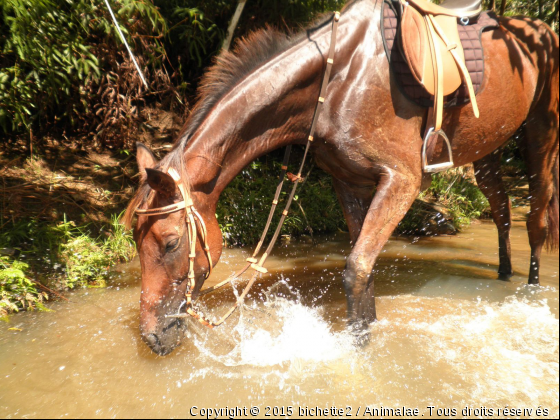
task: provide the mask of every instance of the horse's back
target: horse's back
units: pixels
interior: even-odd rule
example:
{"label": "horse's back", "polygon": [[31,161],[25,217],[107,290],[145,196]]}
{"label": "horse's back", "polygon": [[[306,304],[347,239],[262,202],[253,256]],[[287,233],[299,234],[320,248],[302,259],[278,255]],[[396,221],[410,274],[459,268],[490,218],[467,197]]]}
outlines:
{"label": "horse's back", "polygon": [[[334,77],[329,88],[330,103],[319,129],[330,147],[324,150],[316,150],[324,169],[335,173],[341,166],[350,170],[349,182],[361,173],[362,180],[369,179],[372,166],[406,167],[413,172],[421,171],[420,154],[426,110],[411,102],[403,93],[396,75],[391,69],[384,51],[379,19],[371,17],[381,15],[380,4],[355,3],[361,14],[355,17],[348,33],[354,33],[355,28],[366,26],[370,29],[361,31],[363,38],[356,36],[344,50],[344,77]],[[477,99],[480,110],[480,118],[475,117],[470,104],[446,108],[443,127],[452,142],[455,163],[459,166],[478,160],[503,145],[519,128],[528,117],[545,86],[554,91],[550,75],[558,72],[558,38],[548,26],[540,21],[523,18],[500,18],[500,27],[482,33],[484,52],[484,77]],[[442,149],[433,156],[434,161],[446,156],[446,151]]]}

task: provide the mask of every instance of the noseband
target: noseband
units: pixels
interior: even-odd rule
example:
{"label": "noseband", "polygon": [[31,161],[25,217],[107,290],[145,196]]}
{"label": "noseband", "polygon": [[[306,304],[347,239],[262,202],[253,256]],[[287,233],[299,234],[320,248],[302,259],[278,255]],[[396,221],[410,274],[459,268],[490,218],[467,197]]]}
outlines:
{"label": "noseband", "polygon": [[209,263],[209,269],[206,278],[210,275],[213,266],[207,239],[207,231],[204,221],[193,205],[192,199],[185,191],[179,175],[176,170],[172,168],[168,169],[168,173],[176,183],[182,196],[182,201],[163,207],[152,209],[137,209],[136,214],[147,216],[165,215],[185,209],[185,217],[187,225],[188,236],[190,241],[188,282],[186,294],[186,314],[166,315],[167,318],[184,318],[190,316],[209,328],[221,325],[241,304],[259,275],[269,271],[263,266],[274,246],[286,218],[297,189],[298,183],[302,181],[302,172],[311,144],[314,140],[314,135],[316,124],[325,101],[327,88],[334,60],[336,37],[340,13],[336,11],[334,15],[330,45],[326,66],[320,91],[307,141],[305,152],[297,175],[292,178],[294,185],[288,198],[277,228],[267,248],[259,260],[257,258],[269,230],[273,215],[278,204],[285,176],[291,150],[291,145],[286,148],[280,181],[275,194],[267,223],[260,240],[252,256],[247,259],[248,264],[240,271],[226,280],[216,285],[201,291],[201,295],[211,292],[230,283],[241,276],[250,268],[254,270],[252,277],[232,308],[217,322],[210,321],[193,308],[192,296],[195,286],[194,264],[196,243],[199,229],[203,247]]}

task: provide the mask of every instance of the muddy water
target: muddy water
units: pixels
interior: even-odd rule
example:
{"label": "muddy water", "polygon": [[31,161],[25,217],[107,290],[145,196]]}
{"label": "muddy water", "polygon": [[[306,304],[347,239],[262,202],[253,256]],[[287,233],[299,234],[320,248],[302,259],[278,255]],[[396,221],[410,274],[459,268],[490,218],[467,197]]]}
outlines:
{"label": "muddy water", "polygon": [[[516,412],[510,417],[536,417],[538,408],[547,410],[549,417],[557,418],[559,382],[558,254],[544,255],[540,288],[526,285],[529,256],[524,224],[514,224],[512,245],[516,275],[510,282],[497,281],[497,234],[492,223],[482,223],[455,237],[392,239],[377,267],[378,322],[371,327],[371,344],[361,348],[354,347],[344,325],[345,299],[340,280],[349,245],[347,235],[321,239],[317,245],[301,241],[281,245],[270,262],[272,275],[257,288],[243,311],[217,330],[207,331],[194,323],[183,346],[166,358],[154,357],[138,337],[139,268],[137,262],[117,270],[108,289],[72,294],[72,302],[51,303],[52,312],[14,315],[9,325],[0,325],[0,417],[183,417],[203,414],[205,408],[259,407],[261,419],[268,414],[316,415],[315,408],[342,407],[343,413],[368,417],[381,407],[418,409],[418,416],[433,416],[454,414],[448,410],[456,409],[459,417],[466,406],[472,409],[470,417],[490,417],[490,410],[517,408],[534,410],[530,413]],[[222,279],[237,268],[247,256],[245,250],[228,250],[217,273]],[[201,303],[218,316],[234,298],[231,288]]]}

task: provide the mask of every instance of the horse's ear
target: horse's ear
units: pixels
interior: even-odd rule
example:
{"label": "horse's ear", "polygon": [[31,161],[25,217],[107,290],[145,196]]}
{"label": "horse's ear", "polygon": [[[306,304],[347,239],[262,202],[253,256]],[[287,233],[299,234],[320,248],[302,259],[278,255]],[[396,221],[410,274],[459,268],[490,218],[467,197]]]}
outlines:
{"label": "horse's ear", "polygon": [[146,181],[146,174],[145,170],[149,168],[153,168],[157,165],[157,160],[149,148],[143,144],[137,141],[137,162],[140,174],[142,181]]}
{"label": "horse's ear", "polygon": [[176,191],[176,184],[172,177],[169,175],[156,169],[146,168],[145,171],[147,175],[147,181],[151,188],[164,196],[168,197],[174,195]]}

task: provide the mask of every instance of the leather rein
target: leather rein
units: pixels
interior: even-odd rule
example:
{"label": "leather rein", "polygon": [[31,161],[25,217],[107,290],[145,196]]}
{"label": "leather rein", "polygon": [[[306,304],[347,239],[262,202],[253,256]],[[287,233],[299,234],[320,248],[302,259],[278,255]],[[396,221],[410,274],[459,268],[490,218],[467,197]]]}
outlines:
{"label": "leather rein", "polygon": [[287,146],[282,165],[282,172],[265,228],[252,257],[247,259],[247,265],[237,273],[224,281],[201,291],[201,296],[224,286],[239,278],[244,273],[251,268],[254,272],[251,278],[236,302],[221,319],[214,322],[207,318],[193,307],[192,294],[195,288],[195,279],[194,262],[196,255],[196,243],[199,235],[201,239],[202,246],[208,260],[209,268],[206,278],[210,276],[213,266],[208,240],[207,230],[203,219],[194,206],[191,196],[185,190],[184,185],[177,171],[172,168],[168,168],[168,173],[174,180],[182,197],[182,201],[163,207],[151,209],[136,209],[136,214],[144,216],[159,216],[173,213],[184,209],[189,245],[189,265],[187,290],[185,294],[186,302],[186,312],[173,315],[166,315],[166,318],[182,318],[193,317],[208,328],[213,328],[222,324],[243,302],[250,289],[256,280],[259,273],[264,274],[268,272],[264,265],[276,242],[289,211],[297,189],[298,183],[302,181],[302,174],[304,166],[314,135],[318,118],[325,100],[327,88],[334,60],[336,37],[340,16],[340,12],[335,12],[332,27],[331,39],[326,68],[323,77],[320,94],[317,102],[303,158],[299,168],[298,174],[291,179],[294,184],[273,237],[264,253],[257,259],[271,225],[272,219],[279,200],[287,170],[292,145]]}

